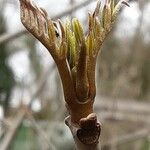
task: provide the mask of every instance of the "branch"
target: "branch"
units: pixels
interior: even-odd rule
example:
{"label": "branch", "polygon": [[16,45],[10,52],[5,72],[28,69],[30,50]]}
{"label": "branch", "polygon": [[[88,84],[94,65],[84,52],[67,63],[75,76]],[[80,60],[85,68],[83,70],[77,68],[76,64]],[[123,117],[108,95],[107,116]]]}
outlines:
{"label": "branch", "polygon": [[71,122],[71,118],[70,117],[66,118],[65,122],[66,124],[70,129],[73,136],[74,140],[76,144],[76,149],[79,150],[100,150],[100,145],[99,138],[101,131],[101,127],[100,123],[98,123],[97,119],[96,114],[92,113],[93,114],[89,114],[86,118],[82,118],[79,125],[76,125]]}
{"label": "branch", "polygon": [[[95,97],[96,92],[95,83],[95,72],[96,60],[97,56],[102,44],[110,31],[119,11],[123,4],[128,5],[125,1],[122,0],[115,4],[114,0],[106,1],[104,6],[100,7],[100,1],[98,1],[96,8],[93,14],[89,14],[89,31],[88,36],[84,34],[82,27],[79,21],[75,18],[68,26],[68,23],[64,26],[59,19],[59,26],[55,23],[49,18],[47,12],[43,8],[39,8],[32,0],[20,0],[21,12],[21,20],[23,24],[29,32],[37,38],[48,50],[52,56],[56,64],[62,81],[65,99],[70,116],[66,119],[66,123],[69,127],[73,135],[76,146],[78,150],[96,150],[100,149],[98,146],[101,129],[100,124],[97,120],[96,114],[93,113],[93,105]],[[60,34],[59,38],[56,33],[56,29],[60,29]]]}

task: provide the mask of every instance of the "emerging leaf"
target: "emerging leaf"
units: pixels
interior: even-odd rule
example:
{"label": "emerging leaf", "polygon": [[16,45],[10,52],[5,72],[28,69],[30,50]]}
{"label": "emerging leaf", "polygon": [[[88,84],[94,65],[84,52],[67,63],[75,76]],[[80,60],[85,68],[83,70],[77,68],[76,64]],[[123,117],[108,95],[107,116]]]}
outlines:
{"label": "emerging leaf", "polygon": [[74,31],[77,42],[81,43],[82,42],[85,40],[84,32],[82,27],[78,19],[74,18],[72,22],[73,27],[73,31]]}
{"label": "emerging leaf", "polygon": [[[59,19],[59,26],[49,18],[47,13],[44,9],[37,7],[35,3],[30,0],[20,0],[21,12],[21,20],[23,24],[27,29],[30,32],[47,48],[53,57],[58,67],[59,72],[62,79],[66,101],[68,102],[72,96],[72,95],[76,96],[79,101],[83,103],[90,98],[94,99],[96,91],[95,82],[95,72],[96,60],[97,56],[102,44],[107,36],[111,30],[114,22],[123,4],[129,6],[125,0],[121,0],[116,5],[116,0],[106,0],[105,6],[101,6],[100,0],[98,2],[94,12],[88,14],[89,23],[87,35],[84,34],[83,28],[79,20],[75,18],[71,21],[66,21],[65,26]],[[72,87],[72,93],[68,92]],[[56,32],[59,27],[60,33]]]}

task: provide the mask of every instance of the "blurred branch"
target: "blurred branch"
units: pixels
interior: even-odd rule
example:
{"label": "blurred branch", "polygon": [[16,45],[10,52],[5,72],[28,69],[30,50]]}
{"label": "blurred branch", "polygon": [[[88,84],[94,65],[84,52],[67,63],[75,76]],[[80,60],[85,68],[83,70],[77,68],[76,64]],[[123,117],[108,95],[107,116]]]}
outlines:
{"label": "blurred branch", "polygon": [[[144,124],[150,124],[150,108],[149,110],[150,103],[148,102],[141,102],[136,100],[120,99],[121,98],[117,99],[107,98],[101,97],[101,101],[96,101],[96,103],[95,108],[104,119],[107,119],[112,118],[118,120],[125,120],[130,121],[128,120],[135,122],[135,121],[142,122]],[[130,106],[129,104],[130,102]]]}
{"label": "blurred branch", "polygon": [[[74,5],[74,7],[70,8],[69,8],[66,10],[54,16],[52,16],[52,20],[56,20],[70,14],[75,11],[93,2],[94,1],[88,0],[85,1],[79,4]],[[15,32],[16,33],[8,33],[0,36],[0,44],[2,43],[9,42],[23,35],[28,33],[29,32],[25,29],[23,29],[23,30]]]}
{"label": "blurred branch", "polygon": [[46,143],[44,145],[44,149],[49,150],[56,150],[55,146],[53,144],[50,140],[47,135],[43,130],[38,124],[34,118],[31,112],[29,111],[28,110],[27,115],[28,119],[30,120],[33,126],[35,131],[39,134],[37,135],[40,135],[42,138],[41,137],[42,141],[40,141]]}
{"label": "blurred branch", "polygon": [[[18,130],[22,123],[22,122],[24,119],[26,113],[26,109],[22,109],[24,110],[18,111],[18,112],[15,118],[15,120],[14,118],[11,124],[12,125],[10,129],[11,130],[8,130],[5,136],[4,137],[4,138],[0,144],[0,150],[9,150],[9,148]],[[45,83],[45,79],[47,79],[47,74],[48,76],[50,69],[51,71],[55,69],[52,69],[56,67],[52,66],[52,68],[47,70],[45,74],[43,75],[42,76],[39,80],[39,85],[35,93],[33,93],[32,97],[28,106],[29,110],[31,107],[32,103],[34,100],[36,98],[43,87]]]}
{"label": "blurred branch", "polygon": [[8,33],[0,36],[0,45],[2,43],[9,42],[16,39],[17,38],[23,35],[29,33],[25,30],[20,30],[22,31],[18,31],[14,33]]}
{"label": "blurred branch", "polygon": [[8,150],[10,146],[10,145],[14,138],[23,120],[25,115],[25,111],[19,111],[19,112],[14,120],[13,119],[12,125],[4,137],[4,138],[1,143],[0,146],[0,150]]}
{"label": "blurred branch", "polygon": [[102,144],[102,147],[107,146],[116,145],[116,146],[126,143],[134,141],[148,137],[150,134],[150,129],[149,128],[145,128],[140,130],[139,130],[133,133],[129,133],[125,135],[120,136],[116,138],[114,138],[111,140],[107,142]]}
{"label": "blurred branch", "polygon": [[38,87],[36,91],[32,94],[31,102],[30,102],[29,106],[30,108],[35,98],[36,99],[37,98],[44,88],[44,87],[46,84],[48,77],[50,74],[51,73],[52,75],[52,73],[55,69],[56,68],[55,64],[53,64],[50,69],[49,69],[43,74],[41,76],[38,82]]}

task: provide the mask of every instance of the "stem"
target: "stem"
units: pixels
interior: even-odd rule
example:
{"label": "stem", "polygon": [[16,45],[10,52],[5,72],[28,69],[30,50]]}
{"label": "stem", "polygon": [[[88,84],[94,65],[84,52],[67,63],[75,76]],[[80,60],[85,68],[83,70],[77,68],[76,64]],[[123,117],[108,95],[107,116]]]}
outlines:
{"label": "stem", "polygon": [[73,136],[73,137],[75,144],[76,150],[101,150],[100,142],[100,138],[101,127],[100,123],[97,122],[97,119],[96,114],[92,113],[85,118],[80,119],[80,125],[72,123],[71,118],[70,116],[65,119],[65,122],[66,124],[69,128]]}
{"label": "stem", "polygon": [[100,143],[100,141],[98,144],[90,145],[85,145],[79,141],[79,140],[74,138],[74,140],[76,144],[76,150],[101,150]]}
{"label": "stem", "polygon": [[62,82],[64,94],[65,100],[67,104],[72,106],[72,107],[76,105],[75,100],[74,102],[75,98],[75,93],[73,85],[73,83],[70,73],[66,60],[65,59],[61,61],[55,60],[55,62],[56,62],[60,77]]}
{"label": "stem", "polygon": [[85,103],[79,103],[79,101],[77,100],[75,100],[76,104],[75,106],[67,105],[67,108],[69,112],[71,118],[71,122],[77,124],[81,123],[80,122],[80,119],[85,118],[90,114],[93,113],[93,102],[94,102],[93,100],[89,100]]}

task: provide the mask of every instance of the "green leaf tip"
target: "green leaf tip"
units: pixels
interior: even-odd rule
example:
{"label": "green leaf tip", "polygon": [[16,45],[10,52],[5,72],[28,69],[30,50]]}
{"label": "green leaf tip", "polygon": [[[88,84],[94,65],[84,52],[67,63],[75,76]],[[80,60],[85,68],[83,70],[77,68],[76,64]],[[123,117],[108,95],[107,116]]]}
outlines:
{"label": "green leaf tip", "polygon": [[77,18],[74,18],[72,21],[73,31],[74,31],[77,42],[81,43],[82,42],[83,42],[85,38],[83,29],[81,25],[81,24]]}
{"label": "green leaf tip", "polygon": [[[47,13],[44,9],[37,6],[33,1],[29,0],[20,0],[21,12],[21,20],[23,24],[27,29],[30,32],[40,41],[42,42],[52,55],[53,57],[57,57],[57,61],[59,58],[59,51],[62,55],[62,48],[63,49],[67,49],[63,54],[67,55],[63,58],[68,58],[69,62],[71,59],[71,64],[75,65],[78,61],[80,53],[82,50],[86,52],[85,54],[87,55],[89,51],[90,48],[90,52],[91,50],[98,51],[98,50],[106,37],[111,30],[114,22],[115,21],[120,9],[124,5],[129,6],[128,1],[129,0],[120,0],[117,4],[116,0],[105,0],[105,2],[104,6],[101,5],[101,1],[99,0],[97,2],[97,4],[93,13],[89,13],[88,20],[89,18],[89,25],[87,35],[84,34],[84,31],[82,26],[80,22],[77,18],[75,18],[71,21],[66,20],[66,24],[64,26],[60,20],[58,20],[59,26],[49,18]],[[55,31],[58,29],[58,33]]]}
{"label": "green leaf tip", "polygon": [[[63,82],[64,91],[67,103],[73,95],[73,101],[76,97],[81,103],[87,102],[88,99],[94,99],[96,94],[95,77],[96,59],[101,46],[108,34],[111,30],[114,22],[115,21],[120,10],[123,5],[129,6],[128,1],[120,0],[117,4],[116,0],[106,0],[104,6],[102,6],[100,0],[98,1],[95,9],[93,13],[89,13],[88,17],[89,23],[87,35],[84,34],[83,28],[79,20],[75,18],[71,21],[66,20],[66,22],[64,25],[59,19],[57,24],[51,20],[48,16],[47,12],[43,9],[36,6],[36,4],[32,3],[31,0],[20,0],[21,12],[21,20],[23,24],[27,29],[30,32],[46,47],[51,54],[54,59],[56,63]],[[58,30],[58,34],[56,34],[56,30]]]}

